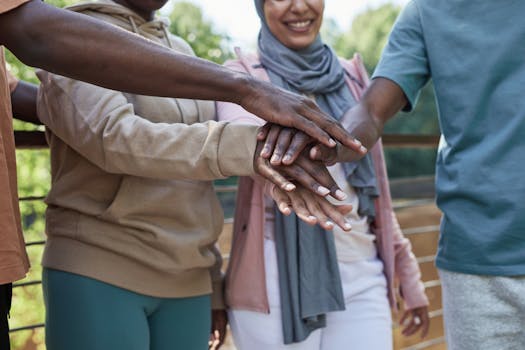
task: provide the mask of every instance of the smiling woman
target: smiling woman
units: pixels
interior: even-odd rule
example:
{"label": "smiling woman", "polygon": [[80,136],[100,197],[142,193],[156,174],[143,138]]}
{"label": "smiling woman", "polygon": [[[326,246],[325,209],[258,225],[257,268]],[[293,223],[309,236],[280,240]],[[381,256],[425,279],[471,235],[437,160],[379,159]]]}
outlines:
{"label": "smiling woman", "polygon": [[[233,45],[244,47],[253,47],[254,42],[259,28],[257,16],[250,1],[242,0],[227,0],[227,7],[223,1],[211,0],[191,0],[191,2],[202,8],[205,16],[209,19],[223,32],[227,33],[230,38]],[[355,16],[370,8],[375,8],[387,3],[393,3],[399,5],[405,4],[408,0],[332,0],[326,1],[324,16],[334,20],[342,30],[347,30]],[[236,16],[234,21],[231,20],[232,8],[237,13],[243,14],[241,16]],[[168,4],[164,13],[168,14],[170,5]],[[173,0],[181,2],[184,0]]]}
{"label": "smiling woman", "polygon": [[289,1],[287,0],[271,0],[265,1],[264,12],[268,27],[275,37],[284,45],[294,50],[300,50],[306,47],[312,43],[319,33],[323,18],[324,4],[324,0]]}
{"label": "smiling woman", "polygon": [[[269,200],[267,187],[257,179],[242,177],[239,182],[230,259],[225,280],[225,295],[231,329],[236,346],[241,350],[281,350],[300,349],[329,350],[347,348],[349,343],[354,349],[387,350],[392,348],[391,317],[390,306],[396,307],[394,280],[399,279],[405,304],[406,336],[422,330],[423,335],[428,327],[427,300],[417,264],[408,241],[402,234],[393,213],[381,144],[379,143],[361,160],[336,163],[328,169],[347,197],[341,202],[352,208],[343,213],[352,227],[350,234],[336,227],[322,229],[301,224],[295,216],[283,216]],[[258,56],[237,51],[238,60],[227,62],[226,66],[270,82],[282,88],[312,97],[324,112],[338,119],[356,105],[368,83],[368,77],[359,54],[349,60],[338,58],[331,48],[323,42],[319,33],[323,17],[325,0],[255,0],[256,9],[262,23],[258,39]],[[217,102],[218,119],[233,122],[259,124],[260,119],[233,104]],[[214,314],[213,324],[224,325],[220,314]],[[289,129],[279,133],[294,135]]]}

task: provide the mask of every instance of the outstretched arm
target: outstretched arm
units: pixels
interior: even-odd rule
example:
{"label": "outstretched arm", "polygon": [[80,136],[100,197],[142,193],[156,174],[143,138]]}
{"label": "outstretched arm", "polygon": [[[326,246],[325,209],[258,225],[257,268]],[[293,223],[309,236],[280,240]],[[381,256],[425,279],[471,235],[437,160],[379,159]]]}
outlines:
{"label": "outstretched arm", "polygon": [[[338,162],[345,162],[354,161],[360,158],[366,153],[366,149],[371,149],[381,135],[385,124],[391,118],[406,105],[408,101],[401,87],[389,79],[383,78],[376,78],[372,82],[359,103],[354,107],[346,112],[341,121],[344,128],[358,140],[362,142],[364,149],[357,150],[346,147],[340,144],[334,148],[319,145],[312,147],[310,154],[312,159],[322,161],[329,165]],[[262,129],[259,139],[265,140],[262,155],[267,158],[272,158],[272,164],[279,164],[281,161],[286,164],[292,164],[298,156],[307,145],[314,143],[313,139],[304,133],[296,131],[289,134],[284,133],[285,129],[275,124]]]}
{"label": "outstretched arm", "polygon": [[[342,119],[342,123],[346,130],[360,140],[367,149],[372,148],[382,134],[385,123],[389,120],[406,105],[408,101],[401,87],[389,79],[383,78],[376,78],[371,83],[367,90],[358,104],[347,112]],[[331,149],[320,145],[312,148],[311,155],[313,159],[322,160],[330,164],[331,163],[345,161],[354,161],[363,155],[345,147],[338,147]]]}
{"label": "outstretched arm", "polygon": [[17,119],[27,122],[35,124],[42,124],[37,117],[36,107],[36,103],[38,90],[38,86],[34,84],[22,81],[19,81],[15,88],[11,93],[11,103],[13,112],[13,116]]}
{"label": "outstretched arm", "polygon": [[227,101],[239,104],[263,119],[302,130],[327,146],[336,146],[332,137],[351,148],[359,146],[341,126],[319,110],[317,106],[309,100],[255,79],[204,60],[180,54],[132,34],[91,18],[47,5],[38,0],[34,0],[0,15],[0,43],[7,47],[26,64],[116,90],[146,95]]}

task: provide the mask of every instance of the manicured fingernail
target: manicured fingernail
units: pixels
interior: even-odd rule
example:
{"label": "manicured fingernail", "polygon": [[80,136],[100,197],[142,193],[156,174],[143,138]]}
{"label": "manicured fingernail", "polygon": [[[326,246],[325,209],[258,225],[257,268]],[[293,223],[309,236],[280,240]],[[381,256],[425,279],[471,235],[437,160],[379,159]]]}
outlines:
{"label": "manicured fingernail", "polygon": [[343,200],[347,198],[347,194],[340,190],[336,190],[335,194],[336,196],[339,200]]}
{"label": "manicured fingernail", "polygon": [[282,208],[281,206],[281,210],[283,214],[288,215],[290,214],[291,209],[287,206],[283,206]]}
{"label": "manicured fingernail", "polygon": [[330,190],[327,188],[323,186],[319,186],[317,189],[318,193],[322,195],[323,196],[325,196],[330,193]]}
{"label": "manicured fingernail", "polygon": [[289,183],[285,185],[284,189],[287,191],[293,191],[296,187],[296,186],[290,183]]}
{"label": "manicured fingernail", "polygon": [[336,141],[330,138],[329,141],[330,146],[335,146],[337,145]]}

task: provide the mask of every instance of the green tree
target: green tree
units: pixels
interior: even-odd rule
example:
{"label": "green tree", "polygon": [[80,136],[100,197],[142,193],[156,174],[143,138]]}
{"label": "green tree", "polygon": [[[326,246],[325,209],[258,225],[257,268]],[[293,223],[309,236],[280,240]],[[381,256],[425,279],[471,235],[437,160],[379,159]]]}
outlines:
{"label": "green tree", "polygon": [[323,19],[323,23],[321,27],[321,31],[320,31],[323,42],[332,47],[336,44],[343,34],[336,20],[332,18],[328,17]]}
{"label": "green tree", "polygon": [[[352,57],[355,52],[360,53],[368,71],[372,73],[378,62],[383,48],[386,43],[391,29],[400,11],[400,7],[392,4],[386,4],[377,8],[368,10],[359,15],[355,18],[349,31],[340,35],[334,42],[334,50],[343,57]],[[400,113],[385,125],[385,133],[439,134],[439,128],[432,84],[428,84],[422,91],[416,108],[410,114]],[[435,150],[427,149],[387,149],[386,154],[390,177],[397,177],[434,174]]]}
{"label": "green tree", "polygon": [[217,63],[222,63],[227,59],[232,57],[229,43],[230,39],[227,35],[216,31],[212,23],[203,17],[202,10],[191,2],[183,1],[174,4],[170,17],[171,22],[170,27],[171,32],[181,37],[189,43],[197,56],[210,60]]}

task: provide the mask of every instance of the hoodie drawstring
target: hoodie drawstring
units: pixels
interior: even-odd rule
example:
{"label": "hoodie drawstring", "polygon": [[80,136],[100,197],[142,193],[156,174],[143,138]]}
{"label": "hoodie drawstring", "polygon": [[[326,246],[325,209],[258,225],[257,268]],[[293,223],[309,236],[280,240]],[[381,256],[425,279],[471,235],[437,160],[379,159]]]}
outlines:
{"label": "hoodie drawstring", "polygon": [[167,27],[165,23],[161,23],[163,24],[161,25],[167,41],[169,48],[173,49],[173,46],[171,41],[170,36],[168,32]]}
{"label": "hoodie drawstring", "polygon": [[128,18],[132,26],[133,30],[133,32],[139,35],[140,35],[138,28],[136,25],[136,24],[132,16],[128,16]]}

